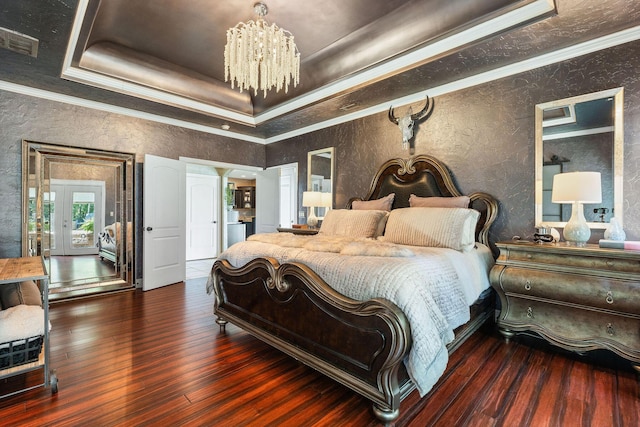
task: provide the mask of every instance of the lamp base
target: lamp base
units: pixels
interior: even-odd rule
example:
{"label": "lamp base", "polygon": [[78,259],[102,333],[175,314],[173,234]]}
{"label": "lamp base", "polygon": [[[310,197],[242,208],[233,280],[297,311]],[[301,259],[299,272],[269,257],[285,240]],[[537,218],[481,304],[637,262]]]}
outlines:
{"label": "lamp base", "polygon": [[574,202],[572,209],[572,214],[570,219],[563,231],[563,236],[569,245],[580,247],[584,247],[591,236],[591,231],[585,219],[582,203]]}
{"label": "lamp base", "polygon": [[316,228],[316,227],[318,223],[319,222],[317,217],[316,216],[312,214],[307,219],[307,225],[311,228]]}

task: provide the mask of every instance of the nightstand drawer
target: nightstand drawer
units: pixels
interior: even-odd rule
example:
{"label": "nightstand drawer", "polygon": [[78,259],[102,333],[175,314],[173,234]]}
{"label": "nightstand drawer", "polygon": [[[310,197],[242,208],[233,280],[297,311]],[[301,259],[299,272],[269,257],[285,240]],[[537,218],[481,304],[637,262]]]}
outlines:
{"label": "nightstand drawer", "polygon": [[640,315],[640,283],[604,277],[569,273],[562,273],[509,266],[498,266],[492,272],[492,281],[497,280],[502,290],[508,294],[518,294],[537,297],[557,301],[561,301],[625,313]]}
{"label": "nightstand drawer", "polygon": [[503,254],[501,251],[501,261],[508,263],[525,263],[528,265],[537,264],[553,266],[560,266],[564,268],[572,268],[583,269],[593,271],[640,274],[640,260],[632,258],[625,258],[618,256],[610,250],[602,249],[581,250],[581,248],[573,248],[569,251],[564,247],[546,247],[541,245],[538,247],[511,245]]}
{"label": "nightstand drawer", "polygon": [[566,305],[548,303],[509,296],[507,298],[509,302],[507,311],[502,313],[498,323],[501,328],[520,330],[531,330],[539,333],[558,344],[573,348],[581,348],[585,350],[600,348],[610,349],[627,358],[640,362],[640,318],[609,313],[597,312]]}

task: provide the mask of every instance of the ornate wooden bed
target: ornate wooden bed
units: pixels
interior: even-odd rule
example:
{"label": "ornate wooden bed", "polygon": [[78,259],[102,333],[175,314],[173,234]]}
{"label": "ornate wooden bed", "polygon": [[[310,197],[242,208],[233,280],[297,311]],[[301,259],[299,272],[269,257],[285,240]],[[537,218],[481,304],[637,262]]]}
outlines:
{"label": "ornate wooden bed", "polygon": [[[410,325],[404,313],[393,302],[380,298],[361,302],[347,297],[334,290],[310,268],[299,263],[278,263],[274,258],[257,258],[240,268],[234,268],[227,260],[217,260],[212,269],[211,279],[215,294],[215,313],[222,332],[226,323],[230,322],[371,400],[375,416],[384,421],[393,421],[399,414],[400,402],[414,390],[415,386],[410,378],[403,362],[412,345]],[[385,163],[376,173],[366,198],[349,200],[348,207],[356,200],[375,200],[391,193],[396,193],[393,208],[408,207],[409,195],[447,197],[461,196],[447,168],[435,158],[426,154],[407,159],[394,159]],[[481,213],[476,229],[476,241],[489,246],[489,230],[496,218],[498,210],[497,201],[488,194],[477,192],[469,195],[472,207]],[[493,314],[495,296],[490,293],[472,307],[472,317],[468,323],[456,329],[455,339],[446,347],[451,354],[463,341]]]}

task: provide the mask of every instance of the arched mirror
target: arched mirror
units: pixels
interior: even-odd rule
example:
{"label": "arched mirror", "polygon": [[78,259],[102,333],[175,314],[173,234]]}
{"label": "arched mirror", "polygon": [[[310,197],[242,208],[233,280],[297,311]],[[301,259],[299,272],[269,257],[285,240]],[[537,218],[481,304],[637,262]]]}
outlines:
{"label": "arched mirror", "polygon": [[623,99],[623,87],[607,90],[535,105],[535,217],[536,225],[545,224],[551,227],[564,227],[571,216],[571,205],[553,203],[551,198],[553,178],[558,173],[585,171],[600,172],[602,181],[602,202],[597,204],[584,204],[585,217],[591,229],[606,229],[611,218],[615,216],[622,225],[623,215]]}
{"label": "arched mirror", "polygon": [[23,141],[23,223],[22,237],[23,256],[42,256],[50,278],[50,300],[86,295],[92,293],[132,287],[134,282],[133,188],[135,159],[133,154],[110,152]]}
{"label": "arched mirror", "polygon": [[307,179],[307,191],[322,194],[318,199],[318,206],[315,207],[316,215],[319,219],[323,218],[327,209],[332,207],[334,176],[334,147],[322,149],[308,152]]}

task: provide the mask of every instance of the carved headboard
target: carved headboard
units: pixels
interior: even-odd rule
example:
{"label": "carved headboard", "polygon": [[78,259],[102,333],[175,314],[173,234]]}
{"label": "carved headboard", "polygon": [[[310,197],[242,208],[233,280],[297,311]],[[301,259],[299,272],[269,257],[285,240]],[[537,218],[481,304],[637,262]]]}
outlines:
{"label": "carved headboard", "polygon": [[[346,207],[350,209],[353,201],[360,200],[375,200],[395,192],[392,209],[409,207],[409,198],[411,194],[422,197],[455,197],[463,195],[454,183],[451,175],[446,166],[434,157],[427,155],[420,155],[407,159],[398,158],[389,160],[381,166],[373,179],[367,195],[363,198],[351,198]],[[471,201],[469,206],[481,213],[476,228],[476,240],[481,243],[490,246],[495,253],[496,249],[489,237],[489,231],[498,214],[498,201],[492,196],[483,192],[476,192],[468,195]]]}

